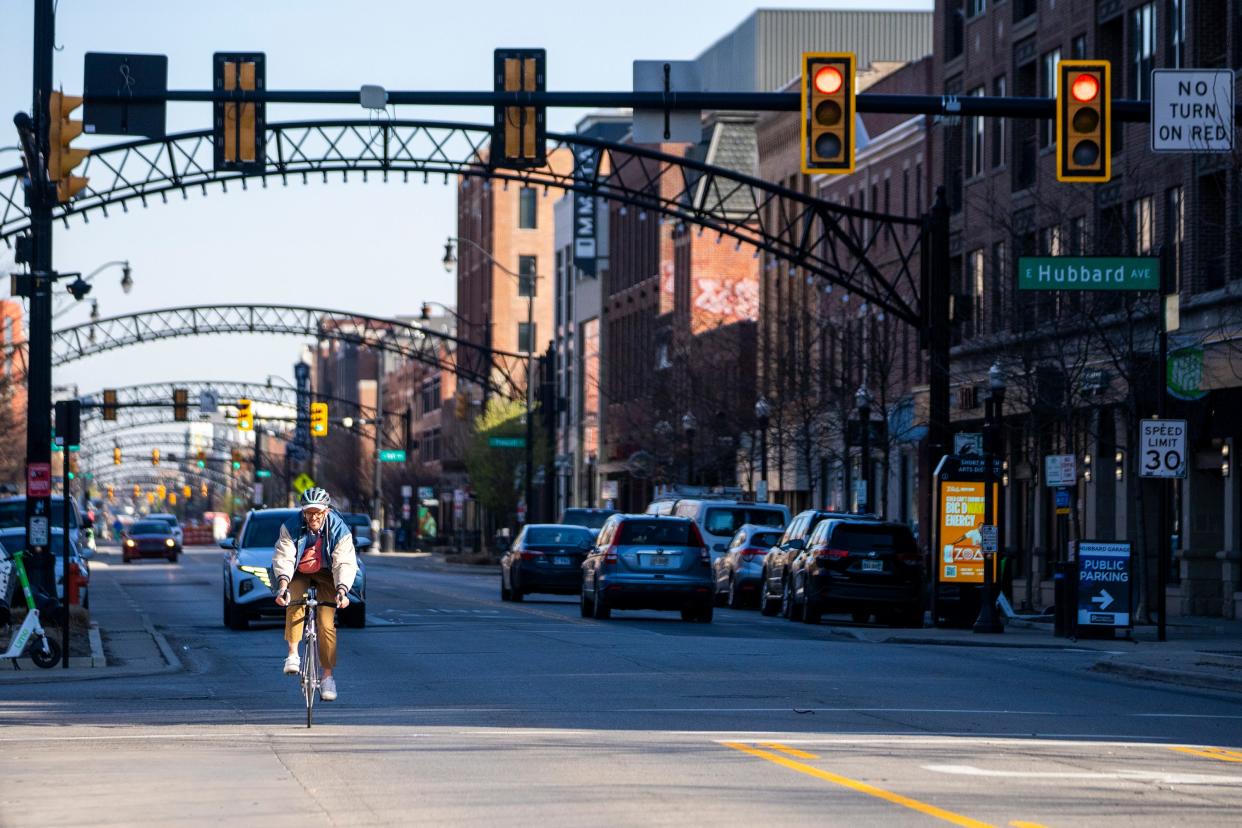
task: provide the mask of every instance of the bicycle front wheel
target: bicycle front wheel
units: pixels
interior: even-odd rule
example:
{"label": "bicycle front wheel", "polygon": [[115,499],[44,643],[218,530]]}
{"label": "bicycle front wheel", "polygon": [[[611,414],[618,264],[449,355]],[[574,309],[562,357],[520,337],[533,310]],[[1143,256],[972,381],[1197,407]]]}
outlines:
{"label": "bicycle front wheel", "polygon": [[302,686],[306,708],[306,727],[311,728],[313,719],[313,708],[319,681],[319,670],[317,644],[316,638],[312,636],[305,639],[303,656],[301,660],[302,668]]}

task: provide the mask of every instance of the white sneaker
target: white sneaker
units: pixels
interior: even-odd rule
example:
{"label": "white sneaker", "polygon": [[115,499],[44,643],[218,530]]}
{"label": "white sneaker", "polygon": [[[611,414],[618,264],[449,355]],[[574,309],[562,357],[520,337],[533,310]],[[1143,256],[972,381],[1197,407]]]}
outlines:
{"label": "white sneaker", "polygon": [[320,691],[320,696],[324,702],[329,702],[336,700],[337,696],[335,681],[333,677],[327,677],[322,680]]}
{"label": "white sneaker", "polygon": [[295,675],[299,673],[300,667],[300,659],[299,655],[295,653],[288,656],[284,662],[283,671],[285,675]]}

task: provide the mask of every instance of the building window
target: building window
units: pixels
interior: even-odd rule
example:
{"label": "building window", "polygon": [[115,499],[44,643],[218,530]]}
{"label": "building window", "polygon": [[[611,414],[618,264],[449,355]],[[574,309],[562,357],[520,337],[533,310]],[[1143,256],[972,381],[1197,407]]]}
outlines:
{"label": "building window", "polygon": [[1037,0],[1014,0],[1014,21],[1017,22],[1035,14],[1037,7]]}
{"label": "building window", "polygon": [[1148,3],[1131,11],[1130,23],[1130,57],[1129,64],[1130,74],[1128,89],[1131,98],[1141,100],[1151,99],[1151,72],[1153,68],[1156,45],[1155,18],[1155,10],[1154,3]]}
{"label": "building window", "polygon": [[966,0],[966,15],[968,19],[982,15],[986,12],[986,0]]}
{"label": "building window", "polygon": [[1167,189],[1165,198],[1166,222],[1166,243],[1169,249],[1173,270],[1171,282],[1175,290],[1180,290],[1182,273],[1183,250],[1185,235],[1185,208],[1184,191],[1182,185]]}
{"label": "building window", "polygon": [[922,163],[916,164],[914,176],[915,180],[915,206],[916,214],[920,214],[924,211],[923,192],[923,186]]}
{"label": "building window", "polygon": [[518,225],[520,229],[537,229],[537,194],[535,189],[530,187],[522,187],[519,193],[519,208]]}
{"label": "building window", "polygon": [[1154,248],[1154,199],[1150,195],[1135,200],[1131,204],[1130,219],[1130,232],[1133,243],[1134,255],[1146,256],[1151,254]]}
{"label": "building window", "polygon": [[1185,60],[1186,0],[1166,0],[1167,25],[1166,29],[1167,33],[1166,65],[1171,68],[1182,68]]}
{"label": "building window", "polygon": [[983,332],[983,307],[985,291],[985,254],[983,248],[970,252],[968,259],[968,277],[970,281],[968,287],[972,295],[971,311],[972,319],[972,329],[969,335],[974,336]]}
{"label": "building window", "polygon": [[1079,60],[1087,59],[1087,35],[1081,34],[1074,37],[1071,43],[1071,53],[1072,59]]}
{"label": "building window", "polygon": [[[983,117],[974,116],[966,118],[965,141],[965,156],[964,163],[965,175],[967,179],[973,178],[982,174],[984,167],[984,138],[985,126]],[[980,86],[971,90],[968,94],[972,96],[982,97],[985,93],[984,87]]]}
{"label": "building window", "polygon": [[963,0],[949,0],[946,16],[945,36],[946,60],[951,60],[961,55],[964,49],[964,19]]}
{"label": "building window", "polygon": [[536,289],[536,270],[537,256],[519,256],[519,267],[518,296],[523,297],[534,297]]}
{"label": "building window", "polygon": [[520,322],[517,327],[518,332],[517,337],[518,341],[517,350],[523,353],[531,353],[533,350],[533,346],[536,323],[532,323]]}
{"label": "building window", "polygon": [[1086,235],[1086,216],[1078,216],[1070,219],[1069,224],[1068,253],[1071,255],[1085,255],[1087,242]]}
{"label": "building window", "polygon": [[[1041,63],[1041,72],[1039,94],[1044,97],[1055,98],[1057,94],[1057,68],[1061,58],[1061,49],[1055,49],[1044,54]],[[1055,122],[1053,119],[1045,119],[1040,122],[1040,148],[1056,146]]]}
{"label": "building window", "polygon": [[[992,118],[992,137],[991,162],[993,169],[1002,166],[1004,162],[1004,151],[1006,139],[1006,130],[1007,118]],[[993,94],[998,97],[1004,97],[1007,93],[1006,77],[1002,75],[993,80]]]}
{"label": "building window", "polygon": [[1004,241],[997,241],[992,246],[992,289],[990,307],[990,329],[994,332],[998,332],[1003,329],[1004,311],[1002,306],[1003,298],[1008,288],[1008,277],[1006,253],[1006,245]]}

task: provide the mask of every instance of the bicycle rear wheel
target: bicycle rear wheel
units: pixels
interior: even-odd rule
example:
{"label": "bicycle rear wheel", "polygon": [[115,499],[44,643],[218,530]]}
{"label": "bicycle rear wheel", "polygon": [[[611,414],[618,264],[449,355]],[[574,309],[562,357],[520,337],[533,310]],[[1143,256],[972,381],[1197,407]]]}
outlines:
{"label": "bicycle rear wheel", "polygon": [[317,644],[316,638],[313,634],[303,639],[303,653],[301,661],[302,668],[302,686],[306,707],[306,725],[308,729],[312,726],[314,701],[317,689],[319,672]]}

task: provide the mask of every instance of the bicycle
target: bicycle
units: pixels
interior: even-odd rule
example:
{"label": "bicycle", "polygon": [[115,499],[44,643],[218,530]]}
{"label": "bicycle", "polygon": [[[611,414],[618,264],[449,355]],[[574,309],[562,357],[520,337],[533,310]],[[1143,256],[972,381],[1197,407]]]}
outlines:
{"label": "bicycle", "polygon": [[[12,557],[12,567],[17,572],[27,606],[27,614],[22,625],[14,632],[7,651],[0,655],[0,659],[12,659],[15,669],[20,669],[17,662],[33,639],[38,639],[40,646],[32,647],[29,654],[33,662],[40,668],[52,668],[61,660],[61,649],[58,643],[47,636],[39,621],[39,612],[36,606],[23,560],[25,554],[24,550],[17,550]],[[8,571],[7,561],[0,561],[0,598],[7,591]]]}
{"label": "bicycle", "polygon": [[302,601],[291,602],[291,606],[301,605],[306,607],[303,625],[303,634],[300,644],[300,685],[306,704],[306,728],[312,727],[313,709],[315,696],[320,690],[321,683],[317,639],[316,609],[319,605],[316,586],[310,585]]}

